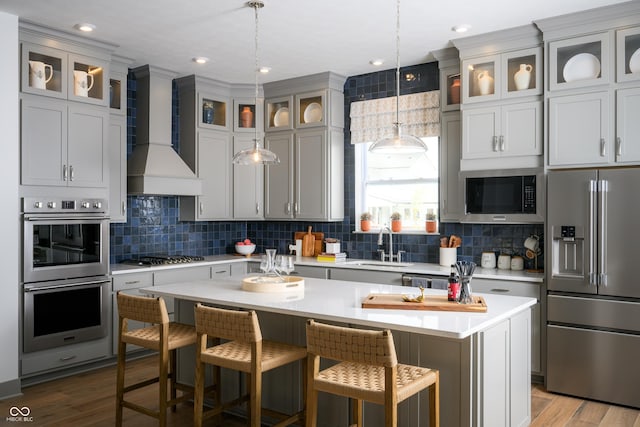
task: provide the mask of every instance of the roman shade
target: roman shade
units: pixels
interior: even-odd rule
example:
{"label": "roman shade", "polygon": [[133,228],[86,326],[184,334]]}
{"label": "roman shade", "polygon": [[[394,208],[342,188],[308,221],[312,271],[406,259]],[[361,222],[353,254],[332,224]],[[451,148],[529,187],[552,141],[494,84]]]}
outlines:
{"label": "roman shade", "polygon": [[[352,144],[376,141],[393,133],[393,125],[396,120],[396,96],[371,100],[352,102],[350,112],[351,124],[350,128]],[[399,96],[399,117],[402,124],[403,132],[420,137],[431,137],[440,135],[440,92],[439,90]]]}

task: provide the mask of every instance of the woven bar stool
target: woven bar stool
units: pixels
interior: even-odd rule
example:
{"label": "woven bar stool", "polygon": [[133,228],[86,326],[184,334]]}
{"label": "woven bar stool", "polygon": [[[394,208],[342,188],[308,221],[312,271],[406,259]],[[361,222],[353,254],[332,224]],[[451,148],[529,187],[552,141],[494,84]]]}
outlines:
{"label": "woven bar stool", "polygon": [[[117,372],[116,415],[116,426],[122,426],[123,407],[134,410],[158,419],[160,426],[166,426],[166,410],[170,405],[175,412],[176,404],[193,397],[193,388],[176,382],[175,376],[176,361],[175,354],[177,348],[188,346],[196,343],[196,332],[193,326],[178,323],[170,322],[164,300],[160,297],[156,298],[132,295],[118,292],[117,301],[119,314]],[[145,380],[125,387],[126,344],[136,345],[159,352],[159,373],[158,377]],[[155,383],[159,382],[159,410],[155,411],[124,399],[126,393]],[[154,324],[148,327],[129,330],[127,324],[127,320],[133,320]],[[170,385],[170,400],[167,399],[167,381]],[[181,396],[177,397],[176,390],[182,390]]]}
{"label": "woven bar stool", "polygon": [[[302,366],[303,394],[305,389],[306,348],[271,341],[263,340],[255,311],[244,311],[230,310],[208,307],[198,304],[195,309],[195,319],[198,342],[196,348],[196,369],[194,411],[194,426],[201,426],[203,419],[219,414],[227,408],[249,401],[248,410],[249,426],[260,427],[262,413],[282,420],[275,426],[285,426],[304,419],[304,410],[291,415],[261,408],[262,382],[262,373],[301,359]],[[220,378],[219,369],[222,367],[246,373],[248,394],[228,402],[220,402],[219,394],[216,395],[215,407],[203,413],[203,392],[205,363],[215,366],[214,378]],[[207,338],[213,338],[217,345],[207,348]],[[219,345],[220,339],[228,340]],[[303,406],[305,401],[303,396]]]}
{"label": "woven bar stool", "polygon": [[[397,426],[397,405],[407,398],[426,388],[430,388],[429,399],[429,410],[430,426],[439,426],[439,371],[431,369],[408,365],[398,364],[392,335],[389,330],[380,331],[362,330],[323,324],[308,320],[306,330],[308,355],[307,368],[307,410],[306,427],[316,427],[318,392],[325,392],[350,398],[355,400],[353,417],[357,426],[362,427],[362,402],[367,401],[383,405],[385,410],[385,427]],[[320,358],[325,358],[341,362],[319,372]]]}

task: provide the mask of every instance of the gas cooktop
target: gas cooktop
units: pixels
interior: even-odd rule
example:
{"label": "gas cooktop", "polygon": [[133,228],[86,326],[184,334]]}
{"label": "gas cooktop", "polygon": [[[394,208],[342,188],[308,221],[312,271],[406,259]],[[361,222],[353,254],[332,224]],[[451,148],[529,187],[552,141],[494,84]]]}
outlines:
{"label": "gas cooktop", "polygon": [[204,261],[204,256],[180,255],[161,255],[159,256],[143,256],[145,257],[132,258],[121,261],[124,264],[144,266],[147,265],[160,265],[175,264],[188,263],[200,261]]}

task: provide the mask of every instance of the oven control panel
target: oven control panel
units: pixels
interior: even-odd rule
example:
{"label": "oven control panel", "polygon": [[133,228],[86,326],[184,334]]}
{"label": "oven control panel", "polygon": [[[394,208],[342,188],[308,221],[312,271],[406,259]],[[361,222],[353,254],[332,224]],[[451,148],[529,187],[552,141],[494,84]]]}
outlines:
{"label": "oven control panel", "polygon": [[106,199],[98,198],[73,199],[53,198],[47,198],[25,197],[23,200],[23,213],[106,213],[108,205]]}

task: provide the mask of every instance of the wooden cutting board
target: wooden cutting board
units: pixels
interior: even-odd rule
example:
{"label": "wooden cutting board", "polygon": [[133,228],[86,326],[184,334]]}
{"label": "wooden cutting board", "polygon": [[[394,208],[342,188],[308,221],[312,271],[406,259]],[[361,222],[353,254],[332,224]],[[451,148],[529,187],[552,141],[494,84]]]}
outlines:
{"label": "wooden cutting board", "polygon": [[470,304],[462,304],[452,301],[448,301],[446,295],[427,295],[422,302],[407,302],[403,301],[402,294],[371,294],[362,301],[362,308],[375,308],[390,309],[413,310],[447,311],[468,312],[476,312],[481,313],[487,311],[487,306],[483,297],[479,296],[472,296],[474,303]]}
{"label": "wooden cutting board", "polygon": [[[311,234],[315,237],[314,250],[312,254],[308,256],[315,256],[319,255],[322,251],[322,244],[324,240],[324,232],[313,232],[313,230]],[[308,232],[303,231],[299,232],[294,232],[294,240],[303,240],[304,235]]]}

